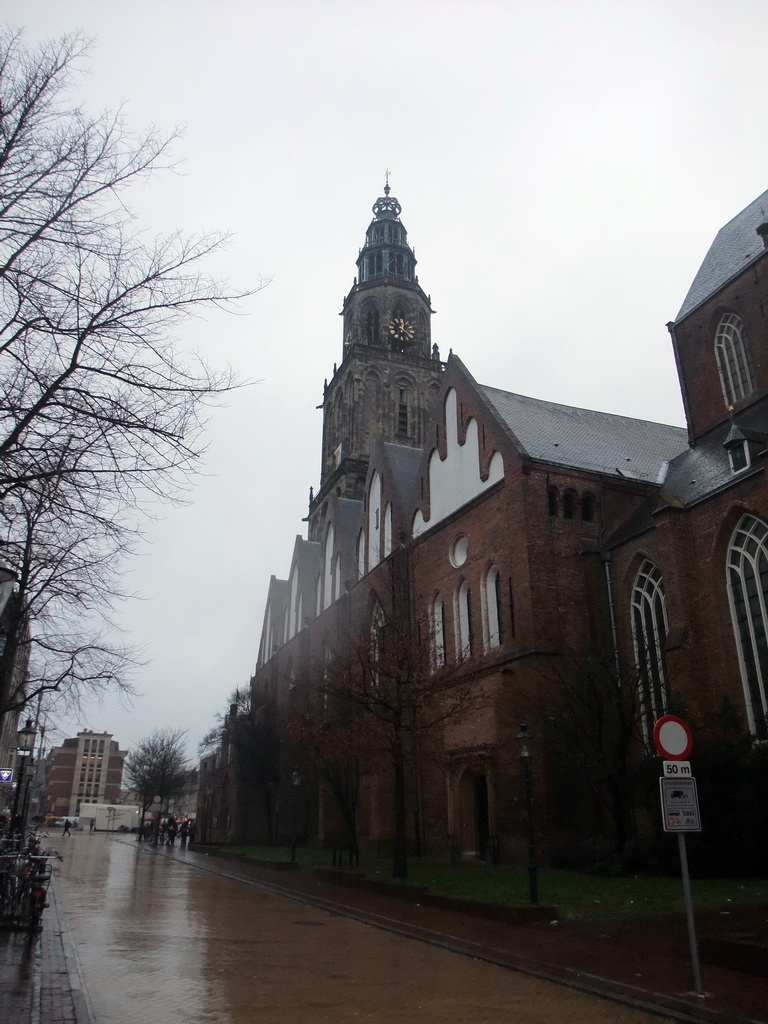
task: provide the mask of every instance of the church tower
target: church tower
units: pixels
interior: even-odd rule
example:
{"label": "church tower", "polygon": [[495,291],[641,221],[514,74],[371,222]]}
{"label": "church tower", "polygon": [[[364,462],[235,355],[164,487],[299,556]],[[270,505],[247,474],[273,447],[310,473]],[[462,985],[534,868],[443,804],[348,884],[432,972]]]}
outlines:
{"label": "church tower", "polygon": [[386,183],[383,195],[373,205],[374,217],[366,232],[365,242],[357,258],[358,274],[342,306],[342,360],[324,386],[321,485],[310,506],[310,540],[313,536],[313,513],[333,491],[341,498],[362,498],[370,454],[376,442],[381,441],[419,448],[424,446],[426,426],[443,368],[437,346],[432,344],[430,322],[432,312],[430,297],[421,289],[415,270],[417,261],[400,218],[401,206]]}

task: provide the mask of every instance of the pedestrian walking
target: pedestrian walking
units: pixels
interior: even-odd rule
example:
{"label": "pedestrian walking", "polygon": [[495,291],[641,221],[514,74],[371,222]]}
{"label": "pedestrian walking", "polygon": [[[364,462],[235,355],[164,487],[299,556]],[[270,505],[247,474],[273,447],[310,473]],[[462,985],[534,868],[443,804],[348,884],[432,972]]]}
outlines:
{"label": "pedestrian walking", "polygon": [[180,835],[181,847],[184,848],[186,847],[190,829],[188,820],[185,818],[182,822],[180,828]]}
{"label": "pedestrian walking", "polygon": [[70,835],[71,823],[68,817],[65,821],[63,832],[63,836],[69,837]]}

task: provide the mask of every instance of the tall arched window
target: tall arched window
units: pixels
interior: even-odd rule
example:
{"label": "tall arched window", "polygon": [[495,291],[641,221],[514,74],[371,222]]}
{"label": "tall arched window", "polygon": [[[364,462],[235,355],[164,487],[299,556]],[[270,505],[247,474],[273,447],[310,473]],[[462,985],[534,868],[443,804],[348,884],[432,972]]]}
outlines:
{"label": "tall arched window", "polygon": [[335,410],[335,418],[334,422],[335,432],[335,438],[337,445],[341,445],[343,441],[344,425],[344,413],[345,405],[343,391],[340,389],[337,395]]}
{"label": "tall arched window", "polygon": [[379,313],[377,307],[370,305],[366,311],[364,317],[364,336],[367,345],[374,345],[378,344],[379,336]]}
{"label": "tall arched window", "polygon": [[638,571],[632,591],[632,629],[635,652],[635,658],[639,679],[642,718],[646,736],[652,727],[653,721],[665,712],[667,699],[664,659],[664,647],[668,629],[662,576],[657,567],[649,560],[645,560]]}
{"label": "tall arched window", "polygon": [[563,494],[563,517],[568,520],[575,518],[576,497],[577,497],[574,491],[568,490]]}
{"label": "tall arched window", "polygon": [[559,496],[557,488],[551,485],[548,489],[548,512],[550,516],[557,516],[558,512],[558,504]]}
{"label": "tall arched window", "polygon": [[727,562],[727,578],[733,625],[736,637],[747,713],[750,729],[758,739],[768,740],[768,525],[751,516],[744,515],[730,540]]}
{"label": "tall arched window", "polygon": [[486,640],[488,649],[497,647],[502,643],[503,637],[502,609],[501,604],[501,585],[499,569],[494,566],[487,573],[484,590],[486,618]]}
{"label": "tall arched window", "polygon": [[435,668],[441,668],[445,663],[445,606],[443,597],[438,595],[433,599],[431,619],[432,645],[433,663]]}
{"label": "tall arched window", "polygon": [[471,592],[468,584],[465,580],[461,585],[457,597],[458,645],[458,658],[470,657],[472,653],[471,620]]}
{"label": "tall arched window", "polygon": [[755,386],[749,346],[742,321],[737,315],[731,313],[723,316],[718,327],[715,340],[715,350],[722,389],[726,407],[730,407],[754,391]]}
{"label": "tall arched window", "polygon": [[404,384],[399,384],[396,389],[396,421],[395,426],[397,435],[408,435],[409,431],[409,412],[410,400],[408,388]]}

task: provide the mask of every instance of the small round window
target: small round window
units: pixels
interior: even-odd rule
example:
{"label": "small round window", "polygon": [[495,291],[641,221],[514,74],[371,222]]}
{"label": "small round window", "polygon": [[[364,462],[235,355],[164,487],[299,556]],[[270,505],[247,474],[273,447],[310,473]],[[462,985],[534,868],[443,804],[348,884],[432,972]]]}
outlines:
{"label": "small round window", "polygon": [[463,566],[467,559],[469,546],[467,537],[462,535],[455,540],[451,549],[449,557],[452,565],[457,568]]}

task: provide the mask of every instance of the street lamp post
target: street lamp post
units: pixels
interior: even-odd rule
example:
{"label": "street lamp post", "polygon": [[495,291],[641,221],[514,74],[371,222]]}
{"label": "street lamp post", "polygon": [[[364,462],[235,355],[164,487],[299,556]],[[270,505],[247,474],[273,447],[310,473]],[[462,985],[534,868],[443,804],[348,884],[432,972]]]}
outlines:
{"label": "street lamp post", "polygon": [[297,829],[298,788],[301,784],[301,777],[298,768],[295,767],[291,775],[291,780],[293,788],[293,828],[291,850],[291,862],[296,863]]}
{"label": "street lamp post", "polygon": [[17,823],[16,818],[18,813],[19,801],[22,790],[27,759],[31,760],[36,736],[36,730],[31,719],[27,719],[25,726],[17,732],[17,759],[21,758],[19,765],[19,771],[11,816],[11,822],[14,827],[18,826],[20,841],[23,836],[24,821]]}
{"label": "street lamp post", "polygon": [[517,738],[520,743],[520,756],[525,790],[527,819],[528,846],[529,901],[536,906],[539,902],[536,846],[533,812],[533,797],[532,784],[531,757],[529,742],[532,738],[526,725],[522,724]]}

